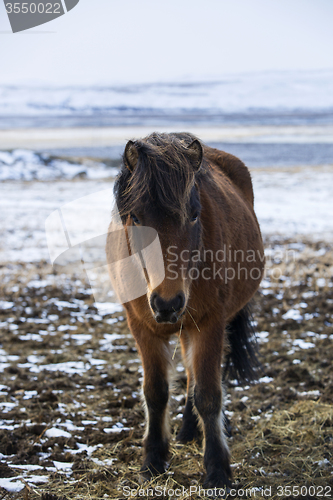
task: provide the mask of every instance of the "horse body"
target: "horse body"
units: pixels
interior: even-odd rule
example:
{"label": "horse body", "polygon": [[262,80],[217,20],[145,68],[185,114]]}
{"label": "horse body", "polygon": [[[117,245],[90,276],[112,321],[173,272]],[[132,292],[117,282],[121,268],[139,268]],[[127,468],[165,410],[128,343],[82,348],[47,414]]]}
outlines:
{"label": "horse body", "polygon": [[147,474],[164,473],[168,452],[168,419],[169,375],[172,359],[169,341],[172,334],[179,333],[182,352],[187,374],[187,397],[182,427],[177,437],[180,442],[191,441],[198,434],[198,425],[202,425],[205,444],[204,461],[207,472],[204,487],[217,487],[230,486],[231,474],[228,449],[224,435],[222,411],[222,371],[223,355],[228,341],[225,333],[228,325],[236,325],[231,344],[231,357],[239,366],[244,362],[249,368],[252,354],[246,327],[245,307],[257,289],[261,280],[264,264],[261,234],[253,208],[253,191],[249,172],[241,161],[226,153],[204,146],[190,134],[154,134],[141,141],[129,142],[124,152],[124,165],[116,185],[116,198],[124,227],[143,225],[153,227],[158,233],[164,258],[165,277],[162,283],[154,288],[148,286],[147,294],[124,304],[130,329],[138,345],[144,368],[143,390],[146,404],[147,426],[144,442],[144,463],[141,471]]}

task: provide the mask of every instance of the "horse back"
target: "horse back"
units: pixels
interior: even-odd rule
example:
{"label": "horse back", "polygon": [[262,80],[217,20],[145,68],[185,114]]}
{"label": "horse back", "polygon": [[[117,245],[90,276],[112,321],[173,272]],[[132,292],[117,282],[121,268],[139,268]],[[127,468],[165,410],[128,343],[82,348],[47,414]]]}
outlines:
{"label": "horse back", "polygon": [[225,152],[208,146],[204,146],[204,156],[209,163],[213,168],[216,167],[226,175],[234,185],[238,187],[244,197],[250,204],[253,208],[254,198],[252,182],[249,170],[241,160],[230,154]]}

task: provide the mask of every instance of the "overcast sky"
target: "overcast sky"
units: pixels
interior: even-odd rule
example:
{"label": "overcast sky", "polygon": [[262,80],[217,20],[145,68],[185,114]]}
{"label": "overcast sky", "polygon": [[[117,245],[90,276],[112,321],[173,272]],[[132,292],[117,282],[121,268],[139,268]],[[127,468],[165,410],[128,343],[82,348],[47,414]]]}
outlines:
{"label": "overcast sky", "polygon": [[272,70],[312,70],[333,68],[333,0],[167,0],[80,0],[79,4],[71,11],[60,18],[26,32],[10,34],[10,26],[3,2],[0,3],[0,83],[16,83],[42,82],[58,85],[79,84],[83,85],[167,81],[186,79],[201,79],[235,73]]}

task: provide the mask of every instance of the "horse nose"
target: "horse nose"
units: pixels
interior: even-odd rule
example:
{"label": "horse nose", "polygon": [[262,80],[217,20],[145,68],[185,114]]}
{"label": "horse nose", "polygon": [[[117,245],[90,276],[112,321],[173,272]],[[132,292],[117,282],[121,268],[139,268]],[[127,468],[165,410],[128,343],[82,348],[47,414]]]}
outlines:
{"label": "horse nose", "polygon": [[174,297],[170,300],[166,300],[156,293],[156,292],[151,295],[151,306],[154,312],[161,312],[165,311],[178,312],[182,309],[185,303],[185,296],[183,292],[180,292]]}
{"label": "horse nose", "polygon": [[176,323],[178,320],[178,314],[183,308],[185,304],[185,296],[183,292],[179,292],[177,295],[170,300],[166,300],[156,293],[152,294],[150,302],[151,302],[151,307],[155,314],[155,318],[158,323]]}

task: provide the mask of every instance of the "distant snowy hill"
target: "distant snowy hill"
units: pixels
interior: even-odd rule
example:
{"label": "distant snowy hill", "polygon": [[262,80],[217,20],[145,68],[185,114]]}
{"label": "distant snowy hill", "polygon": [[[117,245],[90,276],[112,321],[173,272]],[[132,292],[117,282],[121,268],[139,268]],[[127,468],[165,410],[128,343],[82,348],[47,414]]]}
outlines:
{"label": "distant snowy hill", "polygon": [[316,72],[271,72],[226,76],[217,80],[192,81],[115,86],[87,87],[55,87],[7,85],[0,87],[0,128],[8,128],[21,126],[80,125],[117,125],[162,123],[167,122],[206,123],[234,123],[293,124],[333,123],[333,70],[325,70]]}

